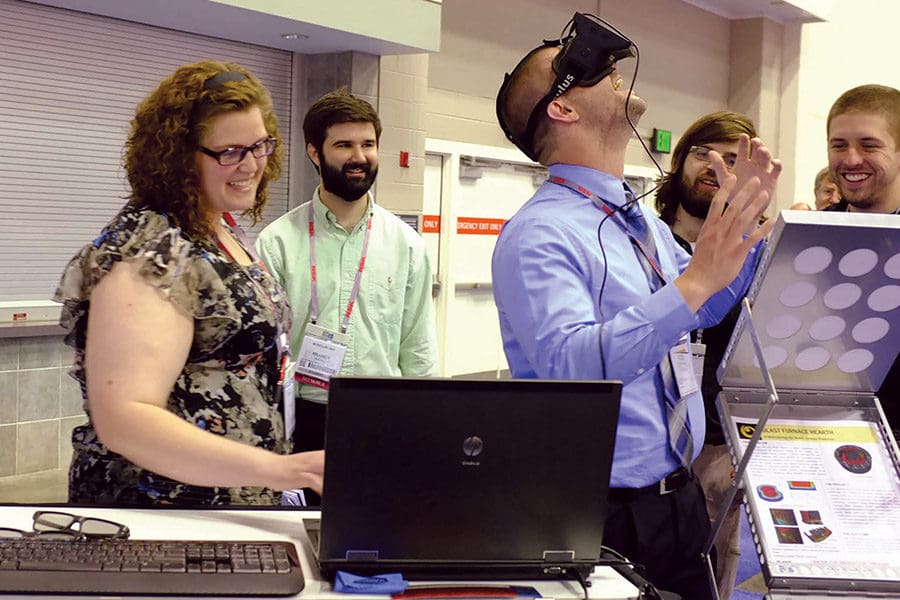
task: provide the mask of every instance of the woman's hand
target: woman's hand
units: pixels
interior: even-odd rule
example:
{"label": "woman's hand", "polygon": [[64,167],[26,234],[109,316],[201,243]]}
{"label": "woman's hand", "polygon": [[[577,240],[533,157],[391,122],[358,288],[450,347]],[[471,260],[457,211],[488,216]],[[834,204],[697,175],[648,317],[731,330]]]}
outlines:
{"label": "woman's hand", "polygon": [[303,488],[309,488],[321,495],[323,487],[325,453],[324,450],[316,450],[281,456],[274,467],[278,470],[273,474],[275,478],[269,487],[280,490]]}

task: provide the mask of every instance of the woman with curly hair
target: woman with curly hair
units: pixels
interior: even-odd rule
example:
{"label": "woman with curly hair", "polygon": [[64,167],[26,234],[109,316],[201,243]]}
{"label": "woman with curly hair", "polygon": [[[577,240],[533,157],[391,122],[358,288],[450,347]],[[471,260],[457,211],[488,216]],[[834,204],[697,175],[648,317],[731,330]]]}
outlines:
{"label": "woman with curly hair", "polygon": [[285,429],[285,397],[293,401],[293,391],[281,389],[289,356],[287,341],[290,313],[283,291],[264,267],[230,213],[244,213],[256,222],[265,204],[268,184],[281,173],[281,140],[268,91],[252,74],[235,64],[204,61],[177,69],[138,106],[126,145],[125,168],[131,189],[128,202],[94,241],[79,252],[65,270],[55,299],[64,303],[61,322],[76,353],[72,374],[81,384],[88,422],[72,432],[73,454],[69,477],[69,502],[84,504],[127,505],[169,504],[190,505],[279,504],[280,490],[307,487],[322,490],[323,452],[292,453]]}

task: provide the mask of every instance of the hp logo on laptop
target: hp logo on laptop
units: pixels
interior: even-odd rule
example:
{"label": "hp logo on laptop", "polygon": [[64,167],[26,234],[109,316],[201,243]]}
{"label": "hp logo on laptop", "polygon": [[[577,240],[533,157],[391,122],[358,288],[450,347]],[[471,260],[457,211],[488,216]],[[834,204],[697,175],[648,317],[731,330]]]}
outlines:
{"label": "hp logo on laptop", "polygon": [[[468,436],[463,442],[462,449],[465,456],[474,459],[480,456],[483,450],[483,442],[481,438],[477,436]],[[478,461],[468,461],[464,460],[462,465],[470,465],[475,466],[479,464]]]}

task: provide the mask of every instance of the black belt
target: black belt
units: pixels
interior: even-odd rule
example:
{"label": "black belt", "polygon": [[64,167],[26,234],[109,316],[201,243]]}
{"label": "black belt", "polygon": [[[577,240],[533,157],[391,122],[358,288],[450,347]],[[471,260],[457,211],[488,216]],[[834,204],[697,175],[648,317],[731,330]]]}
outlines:
{"label": "black belt", "polygon": [[621,502],[628,502],[638,497],[646,495],[655,495],[662,496],[673,492],[683,487],[693,479],[692,474],[687,471],[684,467],[680,467],[670,474],[656,483],[640,488],[610,488],[609,493],[610,500]]}

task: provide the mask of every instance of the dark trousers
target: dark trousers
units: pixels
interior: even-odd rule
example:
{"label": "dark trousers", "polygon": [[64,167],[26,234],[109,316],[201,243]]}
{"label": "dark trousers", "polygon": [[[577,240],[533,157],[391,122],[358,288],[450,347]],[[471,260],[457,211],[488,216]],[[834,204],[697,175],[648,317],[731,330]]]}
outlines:
{"label": "dark trousers", "polygon": [[[293,434],[294,453],[312,450],[320,450],[324,448],[325,422],[327,405],[298,398],[296,404],[296,422]],[[321,507],[321,497],[310,489],[305,489],[304,494],[307,507]]]}
{"label": "dark trousers", "polygon": [[700,558],[711,529],[702,490],[697,480],[691,480],[678,490],[664,495],[650,492],[638,495],[622,494],[627,497],[617,497],[616,490],[611,491],[603,543],[644,568],[642,575],[658,589],[677,593],[685,600],[711,600],[713,596],[709,581],[706,561]]}

